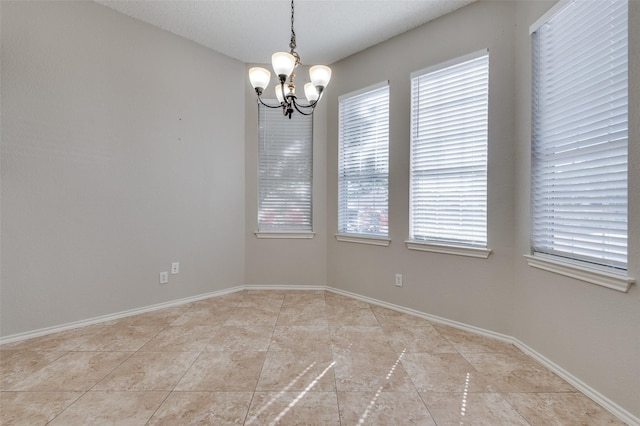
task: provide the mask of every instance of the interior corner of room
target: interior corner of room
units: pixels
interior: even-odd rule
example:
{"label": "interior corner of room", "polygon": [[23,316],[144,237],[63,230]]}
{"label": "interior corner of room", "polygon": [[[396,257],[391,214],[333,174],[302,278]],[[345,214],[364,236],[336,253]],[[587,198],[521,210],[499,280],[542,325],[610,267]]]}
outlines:
{"label": "interior corner of room", "polygon": [[[426,315],[510,340],[568,376],[630,422],[640,420],[640,330],[640,293],[637,282],[621,292],[529,266],[523,255],[530,255],[531,89],[531,40],[528,27],[555,5],[555,1],[478,1],[331,64],[332,79],[313,115],[312,229],[294,235],[261,233],[258,227],[258,107],[246,74],[251,65],[93,2],[28,2],[0,1],[1,37],[1,234],[0,339],[10,340],[217,294],[250,288],[295,288],[328,289]],[[483,49],[490,51],[487,208],[488,247],[477,257],[408,248],[411,73]],[[362,244],[338,237],[338,97],[384,81],[389,81],[389,237]],[[629,151],[628,276],[640,276],[640,84],[629,85]],[[629,81],[640,81],[640,1],[629,1]]]}

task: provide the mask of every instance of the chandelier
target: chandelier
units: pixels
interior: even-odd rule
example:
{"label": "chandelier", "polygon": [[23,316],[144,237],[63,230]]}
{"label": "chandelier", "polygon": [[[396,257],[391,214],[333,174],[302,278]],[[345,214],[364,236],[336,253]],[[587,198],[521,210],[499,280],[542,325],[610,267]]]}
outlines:
{"label": "chandelier", "polygon": [[331,78],[331,69],[323,65],[317,65],[310,67],[309,72],[311,82],[304,84],[304,91],[308,104],[299,103],[295,92],[294,77],[294,70],[301,62],[300,57],[296,51],[296,41],[294,27],[294,0],[291,0],[291,37],[289,45],[290,52],[277,52],[272,55],[272,67],[279,80],[280,84],[275,86],[275,94],[280,105],[269,105],[262,100],[261,95],[270,82],[271,72],[261,67],[254,67],[249,70],[250,81],[256,93],[259,102],[266,107],[273,108],[281,108],[284,115],[291,119],[294,110],[304,115],[311,115],[314,110]]}

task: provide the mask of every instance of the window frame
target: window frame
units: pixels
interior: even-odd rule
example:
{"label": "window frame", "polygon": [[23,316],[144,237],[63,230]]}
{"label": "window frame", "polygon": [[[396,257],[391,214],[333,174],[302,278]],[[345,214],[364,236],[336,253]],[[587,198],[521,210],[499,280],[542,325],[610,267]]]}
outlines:
{"label": "window frame", "polygon": [[[308,143],[308,153],[309,173],[308,177],[304,181],[309,187],[308,217],[309,225],[307,229],[300,229],[293,227],[265,227],[261,226],[261,188],[263,184],[261,180],[261,173],[263,149],[263,143],[261,127],[261,120],[262,114],[269,114],[275,116],[279,114],[285,122],[283,128],[290,122],[289,118],[282,115],[281,109],[269,108],[257,103],[258,122],[257,135],[257,204],[256,227],[255,236],[260,239],[312,239],[315,235],[313,221],[313,198],[314,176],[313,169],[314,125],[313,116],[296,115],[290,120],[308,120],[308,135],[309,141],[304,143]],[[267,122],[265,125],[272,124]]]}
{"label": "window frame", "polygon": [[[488,246],[488,156],[489,124],[489,76],[490,58],[488,49],[481,50],[446,61],[411,73],[411,128],[409,206],[409,239],[404,242],[408,249],[422,251],[473,257],[486,259],[493,252]],[[414,98],[417,93],[420,78],[430,75],[435,76],[439,72],[479,59],[486,63],[486,80],[477,87],[486,86],[486,100],[484,114],[486,120],[484,136],[484,141],[478,144],[477,140],[472,141],[468,149],[477,149],[478,145],[484,143],[484,147],[478,147],[484,151],[484,176],[480,176],[484,200],[484,213],[480,220],[484,220],[483,233],[479,242],[475,242],[471,237],[466,240],[448,239],[436,236],[415,238],[414,226],[416,215],[414,185],[416,185],[416,151],[426,152],[434,149],[429,147],[428,142],[416,140],[415,128],[419,125],[416,119],[421,118],[415,108],[420,102]],[[462,179],[471,172],[473,180],[478,176],[472,171],[473,167],[467,167],[467,169],[458,173],[455,178]],[[448,90],[453,90],[457,87],[453,81],[451,86],[447,87]],[[450,116],[459,120],[455,113]],[[452,148],[447,151],[452,152]]]}
{"label": "window frame", "polygon": [[[595,257],[586,257],[578,253],[564,252],[558,252],[549,248],[540,250],[539,244],[535,242],[536,211],[535,206],[536,183],[534,178],[538,172],[535,153],[536,147],[536,137],[535,128],[537,121],[535,101],[537,101],[536,92],[536,45],[539,35],[536,33],[573,3],[573,0],[566,0],[558,3],[550,9],[530,26],[530,30],[532,51],[531,55],[532,65],[532,82],[531,163],[531,245],[530,254],[524,255],[529,266],[605,287],[623,292],[627,292],[636,279],[628,276],[628,259],[623,264],[617,264],[611,260],[604,260],[597,261]],[[629,141],[627,133],[627,171],[626,176],[627,187],[626,198],[628,207],[628,147]],[[626,252],[628,257],[628,213],[627,211],[626,224],[627,241]],[[628,128],[628,109],[629,105],[627,101],[627,130]],[[628,94],[629,82],[627,77],[627,96]],[[627,3],[627,15],[629,10],[629,4]],[[587,145],[581,143],[580,148]],[[612,143],[608,139],[606,143]],[[585,137],[586,141],[591,140]],[[567,8],[566,12],[571,12]],[[628,28],[626,32],[628,38]]]}
{"label": "window frame", "polygon": [[[390,138],[389,134],[390,116],[390,82],[386,80],[379,83],[368,86],[356,91],[339,96],[338,101],[338,231],[335,235],[337,241],[382,246],[390,245],[389,230],[389,152]],[[348,201],[348,195],[343,192],[344,179],[348,176],[348,172],[344,168],[344,140],[343,125],[347,125],[343,121],[344,114],[349,114],[344,110],[346,102],[367,95],[377,96],[377,91],[386,90],[386,116],[386,123],[382,127],[386,127],[386,148],[381,152],[376,147],[368,152],[375,152],[375,156],[386,155],[383,166],[386,170],[384,178],[386,186],[386,197],[383,212],[378,212],[381,222],[386,217],[386,233],[379,233],[355,232],[347,228],[354,224],[341,222],[347,213],[344,203]],[[380,138],[372,142],[380,144]],[[355,199],[359,205],[360,199]],[[348,168],[354,167],[351,163]],[[380,165],[376,160],[376,166]],[[354,147],[349,148],[355,151]],[[385,143],[384,138],[381,143]]]}

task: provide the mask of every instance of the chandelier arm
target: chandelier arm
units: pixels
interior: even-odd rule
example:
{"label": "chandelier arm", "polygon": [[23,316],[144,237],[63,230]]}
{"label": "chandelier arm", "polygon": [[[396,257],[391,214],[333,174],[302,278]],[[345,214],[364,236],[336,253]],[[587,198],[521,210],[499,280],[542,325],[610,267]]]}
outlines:
{"label": "chandelier arm", "polygon": [[294,102],[297,107],[305,109],[311,108],[314,109],[316,104],[315,102],[307,104],[299,103],[295,101]]}
{"label": "chandelier arm", "polygon": [[[294,99],[292,103],[296,111],[303,115],[308,116],[313,114],[315,107],[316,106],[308,105],[309,106],[303,105],[298,105]],[[312,108],[310,112],[305,112],[300,109],[301,108]]]}
{"label": "chandelier arm", "polygon": [[262,100],[260,95],[258,95],[257,98],[260,104],[261,104],[266,107],[274,109],[277,108],[281,108],[281,105],[279,105],[273,106],[266,103]]}
{"label": "chandelier arm", "polygon": [[[306,108],[310,108],[315,109],[316,105],[319,103],[323,96],[324,92],[325,91],[320,91],[320,93],[318,99],[314,101],[309,103],[308,105],[300,104],[296,103],[296,105],[297,107]],[[299,112],[298,108],[296,108],[298,110]]]}

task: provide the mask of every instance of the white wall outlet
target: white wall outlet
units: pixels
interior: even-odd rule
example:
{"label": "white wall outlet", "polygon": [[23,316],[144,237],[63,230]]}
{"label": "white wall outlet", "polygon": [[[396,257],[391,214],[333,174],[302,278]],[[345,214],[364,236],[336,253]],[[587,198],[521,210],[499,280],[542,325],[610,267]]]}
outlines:
{"label": "white wall outlet", "polygon": [[403,285],[403,279],[402,274],[395,274],[395,285],[399,287],[402,287]]}
{"label": "white wall outlet", "polygon": [[179,272],[179,262],[173,262],[171,265],[171,274],[178,274]]}
{"label": "white wall outlet", "polygon": [[160,284],[167,284],[169,280],[169,276],[168,272],[161,272],[160,275]]}

